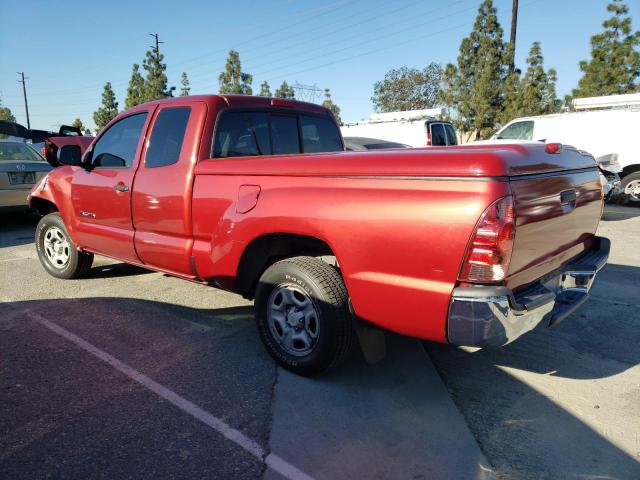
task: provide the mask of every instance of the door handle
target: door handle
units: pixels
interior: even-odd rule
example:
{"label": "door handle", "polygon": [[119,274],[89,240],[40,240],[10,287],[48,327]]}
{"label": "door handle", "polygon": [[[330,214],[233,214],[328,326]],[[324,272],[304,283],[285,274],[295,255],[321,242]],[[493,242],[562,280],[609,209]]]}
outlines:
{"label": "door handle", "polygon": [[124,183],[120,182],[113,187],[113,189],[119,192],[124,192],[129,191],[129,186],[125,185]]}

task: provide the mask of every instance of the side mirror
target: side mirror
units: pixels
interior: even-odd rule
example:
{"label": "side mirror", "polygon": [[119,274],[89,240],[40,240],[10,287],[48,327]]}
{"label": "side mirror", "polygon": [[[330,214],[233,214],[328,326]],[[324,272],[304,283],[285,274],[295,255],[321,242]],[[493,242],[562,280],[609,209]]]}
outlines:
{"label": "side mirror", "polygon": [[64,145],[58,149],[57,156],[57,160],[59,164],[64,165],[72,165],[77,166],[81,165],[82,153],[80,147],[76,145]]}

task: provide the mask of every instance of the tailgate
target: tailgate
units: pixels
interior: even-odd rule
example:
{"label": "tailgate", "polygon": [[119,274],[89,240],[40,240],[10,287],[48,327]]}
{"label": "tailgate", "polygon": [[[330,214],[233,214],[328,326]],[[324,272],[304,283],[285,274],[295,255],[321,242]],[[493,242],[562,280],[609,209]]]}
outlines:
{"label": "tailgate", "polygon": [[516,230],[512,256],[506,285],[512,289],[531,282],[556,269],[569,260],[591,247],[602,211],[602,192],[597,168],[593,167],[542,174],[510,177],[510,183],[515,202]]}

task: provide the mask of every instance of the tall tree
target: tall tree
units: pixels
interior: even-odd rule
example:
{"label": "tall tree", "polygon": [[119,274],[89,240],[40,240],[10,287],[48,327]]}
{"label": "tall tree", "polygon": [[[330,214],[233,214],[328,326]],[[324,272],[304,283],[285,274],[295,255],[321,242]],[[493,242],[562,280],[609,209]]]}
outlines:
{"label": "tall tree", "polygon": [[279,88],[275,92],[273,96],[278,98],[293,99],[295,98],[295,91],[292,86],[288,85],[286,81],[283,81]]}
{"label": "tall tree", "polygon": [[322,101],[322,106],[330,110],[334,115],[338,123],[338,124],[342,125],[342,121],[340,117],[340,113],[341,109],[332,101],[331,96],[330,89],[326,88],[324,92],[325,98],[323,102]]}
{"label": "tall tree", "polygon": [[95,111],[93,115],[94,122],[98,130],[102,129],[108,122],[118,114],[118,104],[110,82],[106,82],[102,95],[102,106]]}
{"label": "tall tree", "polygon": [[0,120],[10,121],[15,123],[16,119],[9,107],[4,106],[3,107],[1,97],[0,100]]}
{"label": "tall tree", "polygon": [[81,120],[78,118],[76,118],[71,125],[73,127],[79,128],[80,132],[84,132],[85,131],[85,127]]}
{"label": "tall tree", "polygon": [[261,85],[261,88],[258,96],[271,97],[272,95],[269,85],[267,81],[264,81]]}
{"label": "tall tree", "polygon": [[440,65],[432,62],[422,70],[404,66],[398,69],[393,69],[387,72],[383,80],[374,84],[374,95],[371,99],[377,112],[401,111],[436,107],[439,103],[439,94],[443,71]]}
{"label": "tall tree", "polygon": [[442,99],[446,105],[452,108],[456,114],[455,123],[461,132],[475,134],[476,139],[485,138],[491,134],[502,111],[503,89],[509,71],[510,55],[503,42],[503,31],[497,19],[497,12],[491,0],[484,0],[479,9],[472,31],[469,36],[462,40],[456,65],[448,64],[443,75],[445,87],[442,93]]}
{"label": "tall tree", "polygon": [[146,51],[146,57],[143,61],[143,67],[146,72],[146,78],[144,88],[144,102],[148,101],[172,97],[175,87],[169,88],[166,73],[166,64],[163,63],[164,55],[160,53],[158,47],[154,46],[151,51]]}
{"label": "tall tree", "polygon": [[125,108],[128,109],[145,102],[145,81],[140,72],[138,64],[133,64],[132,73],[127,90],[127,96],[125,100]]}
{"label": "tall tree", "polygon": [[540,115],[552,113],[559,111],[561,104],[556,95],[555,83],[557,79],[557,74],[554,69],[544,70],[544,61],[541,48],[539,42],[534,42],[531,48],[527,59],[528,67],[522,80],[521,92],[523,115]]}
{"label": "tall tree", "polygon": [[591,59],[581,61],[579,65],[584,75],[579,81],[578,86],[571,94],[575,97],[583,97],[631,93],[637,91],[640,87],[638,81],[640,74],[640,31],[632,31],[631,19],[628,15],[628,7],[620,0],[615,0],[607,5],[607,11],[612,12],[614,16],[603,22],[604,32],[591,36]]}
{"label": "tall tree", "polygon": [[180,95],[181,97],[188,96],[190,92],[190,85],[186,72],[182,72],[181,79],[181,86]]}
{"label": "tall tree", "polygon": [[543,115],[558,112],[563,102],[557,98],[555,85],[557,78],[555,69],[544,70],[544,60],[539,42],[533,42],[527,61],[528,67],[521,80],[517,70],[509,74],[506,80],[504,90],[504,108],[500,117],[502,125],[515,118],[523,116]]}
{"label": "tall tree", "polygon": [[241,64],[239,54],[236,50],[230,50],[226,63],[225,69],[226,70],[219,75],[219,92],[223,94],[239,94],[250,95],[252,94],[252,90],[251,86],[253,79],[252,75],[242,72]]}

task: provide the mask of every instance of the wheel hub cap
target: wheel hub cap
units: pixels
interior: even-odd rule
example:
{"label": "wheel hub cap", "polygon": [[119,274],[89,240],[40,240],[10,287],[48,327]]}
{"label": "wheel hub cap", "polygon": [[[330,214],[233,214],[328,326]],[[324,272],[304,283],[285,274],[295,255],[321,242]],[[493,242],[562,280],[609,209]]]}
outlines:
{"label": "wheel hub cap", "polygon": [[43,245],[45,256],[51,265],[56,268],[63,268],[68,264],[70,256],[70,245],[65,235],[60,228],[54,226],[47,229],[44,234]]}
{"label": "wheel hub cap", "polygon": [[309,354],[317,343],[319,332],[319,316],[316,306],[309,295],[296,285],[280,285],[274,289],[269,298],[268,303],[267,319],[270,331],[276,341],[287,353],[297,356],[303,356]]}

